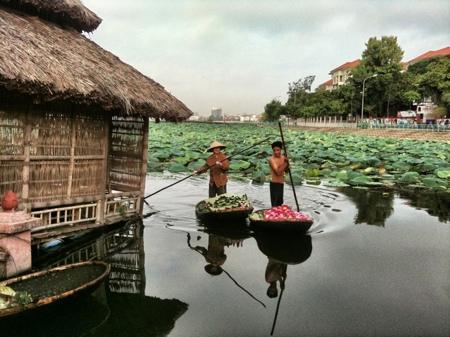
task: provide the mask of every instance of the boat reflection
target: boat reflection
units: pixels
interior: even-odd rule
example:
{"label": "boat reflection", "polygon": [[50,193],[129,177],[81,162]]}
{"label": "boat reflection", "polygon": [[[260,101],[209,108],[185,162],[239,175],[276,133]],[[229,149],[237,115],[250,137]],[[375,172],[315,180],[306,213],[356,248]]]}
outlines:
{"label": "boat reflection", "polygon": [[[268,260],[265,272],[265,280],[268,284],[267,295],[270,299],[278,297],[277,305],[271,331],[271,336],[274,333],[280,307],[281,301],[286,285],[288,265],[297,265],[302,263],[310,257],[312,252],[312,241],[310,235],[290,234],[271,234],[258,232],[253,235],[260,251],[267,256]],[[278,289],[278,283],[280,288],[280,293]]]}

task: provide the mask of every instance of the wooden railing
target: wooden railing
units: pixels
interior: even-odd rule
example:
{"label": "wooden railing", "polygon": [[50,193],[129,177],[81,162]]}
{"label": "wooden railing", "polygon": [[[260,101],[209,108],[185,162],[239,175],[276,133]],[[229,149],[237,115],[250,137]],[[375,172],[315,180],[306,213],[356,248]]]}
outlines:
{"label": "wooden railing", "polygon": [[35,232],[63,226],[71,226],[75,225],[79,223],[96,222],[97,216],[97,211],[98,203],[91,203],[89,204],[85,204],[67,207],[54,208],[31,212],[31,215],[42,220],[42,226],[36,228],[32,231]]}
{"label": "wooden railing", "polygon": [[[120,250],[130,245],[133,241],[138,240],[137,232],[139,228],[139,224],[136,222],[130,222],[124,228],[120,228],[101,236],[94,240],[66,255],[62,258],[55,261],[50,264],[49,267],[55,267],[75,263],[93,260],[103,259],[116,253]],[[137,257],[139,258],[138,252],[133,252]]]}
{"label": "wooden railing", "polygon": [[140,211],[140,202],[141,198],[139,192],[122,192],[118,193],[107,194],[106,199],[104,213],[105,219],[113,218],[118,217],[126,217],[132,215],[138,214]]}
{"label": "wooden railing", "polygon": [[141,202],[140,192],[119,192],[107,194],[104,199],[94,202],[48,209],[32,211],[31,215],[42,220],[42,226],[33,229],[32,233],[49,231],[63,227],[73,227],[75,231],[78,225],[82,225],[85,227],[90,225],[98,227],[104,224],[115,223],[133,216],[140,214]]}

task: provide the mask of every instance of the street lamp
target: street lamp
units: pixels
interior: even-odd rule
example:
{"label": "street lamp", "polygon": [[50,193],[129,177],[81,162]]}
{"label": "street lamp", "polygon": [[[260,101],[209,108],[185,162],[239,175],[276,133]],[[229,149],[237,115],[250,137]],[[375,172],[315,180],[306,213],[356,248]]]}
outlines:
{"label": "street lamp", "polygon": [[367,79],[373,78],[378,76],[378,74],[374,74],[365,78],[364,77],[362,88],[362,94],[361,111],[361,121],[363,120],[364,110],[364,106],[365,88],[365,83]]}

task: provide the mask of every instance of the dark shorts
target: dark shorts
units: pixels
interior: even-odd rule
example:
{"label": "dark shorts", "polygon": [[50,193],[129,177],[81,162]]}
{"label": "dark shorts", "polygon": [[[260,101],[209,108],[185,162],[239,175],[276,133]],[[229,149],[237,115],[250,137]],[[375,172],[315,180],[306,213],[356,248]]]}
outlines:
{"label": "dark shorts", "polygon": [[214,184],[210,184],[209,187],[209,198],[215,197],[216,196],[221,195],[226,193],[226,185],[219,187],[218,187]]}
{"label": "dark shorts", "polygon": [[283,204],[284,200],[283,201],[284,189],[284,183],[278,183],[270,182],[270,193],[271,203],[272,207],[279,206]]}

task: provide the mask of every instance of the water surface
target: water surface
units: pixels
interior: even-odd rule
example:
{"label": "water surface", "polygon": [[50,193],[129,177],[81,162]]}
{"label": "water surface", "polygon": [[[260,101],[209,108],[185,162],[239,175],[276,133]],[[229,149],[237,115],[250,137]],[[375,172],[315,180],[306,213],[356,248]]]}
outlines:
{"label": "water surface", "polygon": [[[315,222],[307,236],[284,236],[252,232],[245,226],[235,225],[205,228],[195,220],[194,205],[207,195],[207,182],[196,177],[148,199],[153,215],[145,219],[142,227],[135,223],[120,227],[108,233],[97,233],[65,243],[65,247],[49,255],[35,254],[36,269],[51,264],[56,265],[86,259],[102,258],[112,263],[112,272],[107,283],[92,296],[42,312],[29,314],[26,326],[9,325],[0,330],[10,336],[27,336],[32,331],[35,336],[199,336],[270,336],[272,329],[275,336],[450,336],[450,249],[449,196],[404,191],[399,194],[359,189],[335,191],[306,186],[299,187],[298,193],[302,209],[313,215]],[[256,208],[269,207],[269,186],[253,185],[247,182],[231,181],[229,191],[248,194]],[[159,175],[149,177],[147,187],[149,193],[174,181],[177,177]],[[293,205],[292,193],[286,188],[286,203]],[[269,280],[272,286],[268,296]]]}

